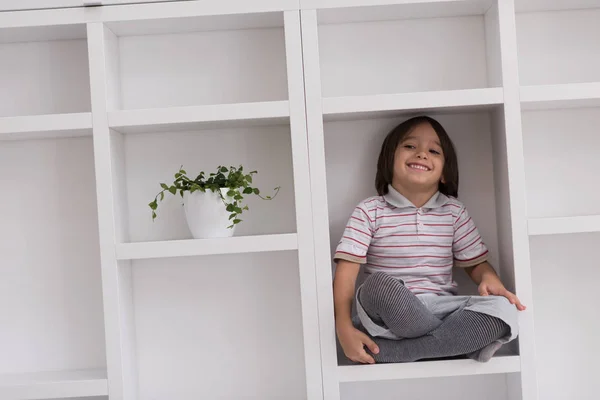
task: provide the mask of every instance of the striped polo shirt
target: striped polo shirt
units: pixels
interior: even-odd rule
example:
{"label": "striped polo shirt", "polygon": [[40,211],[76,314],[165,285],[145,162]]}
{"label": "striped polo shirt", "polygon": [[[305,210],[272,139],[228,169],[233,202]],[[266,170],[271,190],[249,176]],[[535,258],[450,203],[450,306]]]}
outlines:
{"label": "striped polo shirt", "polygon": [[359,203],[354,210],[337,247],[334,258],[336,261],[341,259],[365,265],[365,272],[369,274],[382,271],[404,281],[405,285],[415,294],[432,293],[440,295],[451,295],[456,293],[456,285],[452,277],[452,266],[469,267],[477,265],[487,260],[488,251],[473,221],[463,204],[456,199],[438,192],[422,207],[418,208],[390,185],[388,194],[369,198]]}

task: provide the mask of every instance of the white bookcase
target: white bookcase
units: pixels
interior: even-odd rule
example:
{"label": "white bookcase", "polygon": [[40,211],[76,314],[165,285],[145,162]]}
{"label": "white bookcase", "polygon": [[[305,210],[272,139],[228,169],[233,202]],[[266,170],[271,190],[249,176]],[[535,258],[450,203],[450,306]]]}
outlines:
{"label": "white bookcase", "polygon": [[[335,400],[416,398],[425,399],[553,400],[594,398],[594,355],[599,353],[592,286],[600,277],[592,250],[600,237],[600,194],[594,184],[600,115],[600,0],[254,0],[145,2],[103,1],[104,7],[82,7],[86,1],[44,3],[41,10],[12,11],[33,6],[33,2],[5,2],[0,11],[0,180],[2,184],[0,260],[0,399],[130,400],[250,399]],[[459,195],[478,224],[501,278],[530,307],[520,315],[521,336],[486,364],[460,359],[399,364],[349,365],[336,344],[333,315],[331,255],[354,204],[374,192],[375,161],[383,138],[399,121],[422,112],[434,116],[447,128],[458,149],[461,178]],[[236,164],[259,171],[255,183],[265,191],[281,184],[281,193],[271,202],[250,200],[250,209],[232,239],[193,240],[187,229],[179,197],[166,196],[153,223],[148,204],[182,164],[191,172]],[[476,288],[457,271],[463,293],[475,293]]]}

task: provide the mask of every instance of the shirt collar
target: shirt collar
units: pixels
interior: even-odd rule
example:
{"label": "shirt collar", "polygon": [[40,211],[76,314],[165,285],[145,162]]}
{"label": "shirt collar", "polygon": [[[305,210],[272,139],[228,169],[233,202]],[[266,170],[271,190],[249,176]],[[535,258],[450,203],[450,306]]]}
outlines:
{"label": "shirt collar", "polygon": [[[401,208],[406,208],[408,207],[417,208],[413,203],[401,194],[390,184],[388,187],[388,193],[383,196],[386,201],[390,204],[396,207]],[[447,203],[450,200],[447,196],[438,191],[420,208],[432,209],[440,207]]]}

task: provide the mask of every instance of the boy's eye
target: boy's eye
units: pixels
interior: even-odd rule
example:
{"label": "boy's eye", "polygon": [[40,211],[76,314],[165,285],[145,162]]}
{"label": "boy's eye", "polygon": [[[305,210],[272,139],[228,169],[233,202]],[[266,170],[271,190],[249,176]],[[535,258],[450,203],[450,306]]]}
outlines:
{"label": "boy's eye", "polygon": [[415,146],[410,144],[405,144],[404,147],[410,149],[415,149]]}
{"label": "boy's eye", "polygon": [[438,155],[442,154],[440,152],[434,149],[431,149],[430,152],[434,154]]}

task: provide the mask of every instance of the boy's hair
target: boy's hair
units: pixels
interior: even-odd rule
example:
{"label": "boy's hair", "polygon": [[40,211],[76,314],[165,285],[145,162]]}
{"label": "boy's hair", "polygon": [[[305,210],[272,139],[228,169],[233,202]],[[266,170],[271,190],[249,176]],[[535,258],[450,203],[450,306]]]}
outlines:
{"label": "boy's hair", "polygon": [[424,123],[430,124],[438,136],[443,153],[444,159],[444,167],[442,173],[445,183],[440,182],[438,188],[439,191],[447,196],[458,197],[458,186],[459,180],[457,156],[453,143],[445,130],[439,122],[432,118],[427,116],[418,116],[407,120],[392,129],[383,142],[377,165],[377,171],[375,181],[376,190],[379,195],[384,195],[388,193],[388,185],[392,183],[395,153],[398,146],[404,138],[407,135],[417,126]]}

